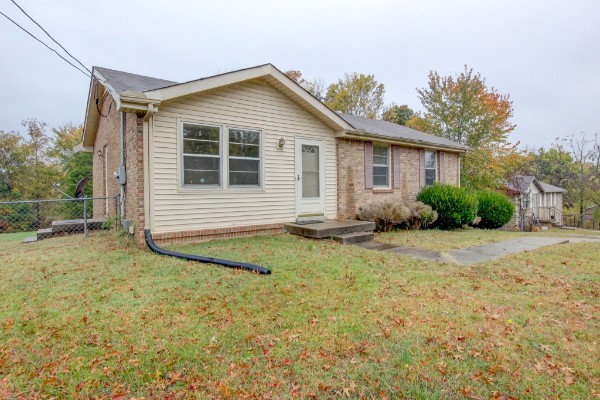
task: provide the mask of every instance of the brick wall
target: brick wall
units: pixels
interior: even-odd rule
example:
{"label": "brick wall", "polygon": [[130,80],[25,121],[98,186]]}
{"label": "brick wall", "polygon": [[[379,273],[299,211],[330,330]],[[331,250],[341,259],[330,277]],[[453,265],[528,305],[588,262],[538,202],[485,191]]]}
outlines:
{"label": "brick wall", "polygon": [[[120,193],[119,180],[114,178],[113,173],[118,170],[120,163],[120,114],[108,98],[101,110],[106,117],[100,117],[94,146],[93,163],[93,193],[95,197],[116,196]],[[143,120],[135,114],[125,113],[125,162],[127,173],[127,182],[125,194],[125,218],[131,221],[135,226],[135,232],[137,243],[144,246],[143,230],[144,226],[143,161]],[[94,217],[114,216],[117,212],[114,201],[109,201],[107,210],[105,201],[94,201]]]}
{"label": "brick wall", "polygon": [[[376,200],[385,199],[392,199],[407,202],[414,201],[420,190],[420,161],[418,148],[400,146],[400,188],[384,189],[365,189],[364,170],[365,166],[364,153],[364,141],[344,138],[338,138],[336,143],[337,147],[338,173],[338,219],[354,219],[360,206]],[[445,183],[458,184],[458,154],[445,152]],[[394,180],[392,167],[396,162],[391,151],[390,182]]]}

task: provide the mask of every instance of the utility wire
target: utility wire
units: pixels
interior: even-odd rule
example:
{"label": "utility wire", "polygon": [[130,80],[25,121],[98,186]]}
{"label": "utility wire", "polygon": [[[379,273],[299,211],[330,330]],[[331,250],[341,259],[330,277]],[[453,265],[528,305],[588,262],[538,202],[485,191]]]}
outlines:
{"label": "utility wire", "polygon": [[0,11],[0,14],[18,27],[25,32],[34,39],[52,51],[62,59],[69,64],[81,72],[88,77],[90,77],[90,74],[89,74],[68,60],[59,53],[54,49],[38,38],[9,17],[7,15]]}
{"label": "utility wire", "polygon": [[67,54],[78,63],[91,75],[92,73],[86,66],[70,53],[41,26],[38,22],[34,19],[18,4],[13,0],[10,1],[18,8],[34,23],[53,41]]}

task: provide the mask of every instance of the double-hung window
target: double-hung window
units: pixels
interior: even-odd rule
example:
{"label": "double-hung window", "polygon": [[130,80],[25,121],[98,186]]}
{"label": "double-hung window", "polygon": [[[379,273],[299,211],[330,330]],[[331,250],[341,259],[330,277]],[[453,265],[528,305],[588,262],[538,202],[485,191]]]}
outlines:
{"label": "double-hung window", "polygon": [[229,186],[260,186],[260,158],[261,150],[260,148],[261,136],[259,131],[243,129],[237,129],[229,128]]}
{"label": "double-hung window", "polygon": [[425,151],[425,184],[430,185],[434,184],[436,179],[436,152],[432,151]]}
{"label": "double-hung window", "polygon": [[219,127],[188,123],[182,123],[183,139],[183,185],[188,186],[192,185],[197,186],[221,186],[221,129]]}
{"label": "double-hung window", "polygon": [[390,148],[386,146],[374,144],[373,147],[373,186],[377,187],[390,188]]}

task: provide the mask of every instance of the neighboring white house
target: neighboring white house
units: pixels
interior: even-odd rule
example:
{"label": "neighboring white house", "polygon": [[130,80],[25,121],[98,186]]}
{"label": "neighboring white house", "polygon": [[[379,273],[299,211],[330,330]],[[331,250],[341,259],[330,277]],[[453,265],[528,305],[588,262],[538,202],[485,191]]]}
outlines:
{"label": "neighboring white house", "polygon": [[515,204],[515,213],[512,220],[508,225],[516,228],[520,227],[520,215],[523,214],[526,222],[537,221],[541,223],[549,223],[559,225],[563,225],[563,194],[567,190],[537,180],[535,176],[517,175],[507,186],[507,193],[513,200]]}

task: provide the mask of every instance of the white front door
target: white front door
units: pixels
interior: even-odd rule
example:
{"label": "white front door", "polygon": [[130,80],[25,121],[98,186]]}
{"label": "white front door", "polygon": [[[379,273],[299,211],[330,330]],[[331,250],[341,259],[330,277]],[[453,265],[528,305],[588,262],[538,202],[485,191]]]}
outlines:
{"label": "white front door", "polygon": [[324,156],[325,150],[323,141],[297,138],[295,144],[296,152],[295,156],[296,162],[296,215],[299,220],[306,219],[324,219],[325,209],[325,174]]}

